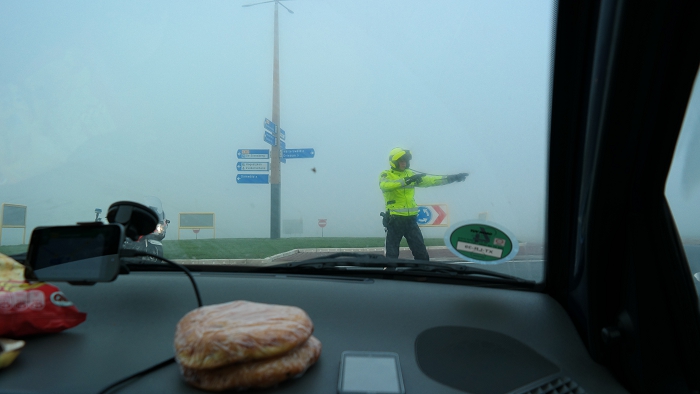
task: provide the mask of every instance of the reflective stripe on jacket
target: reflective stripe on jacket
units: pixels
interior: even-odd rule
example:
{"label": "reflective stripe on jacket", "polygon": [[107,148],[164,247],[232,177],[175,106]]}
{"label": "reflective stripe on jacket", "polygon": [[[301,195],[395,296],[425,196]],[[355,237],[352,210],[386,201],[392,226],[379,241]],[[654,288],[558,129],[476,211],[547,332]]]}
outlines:
{"label": "reflective stripe on jacket", "polygon": [[419,184],[413,183],[406,185],[405,178],[415,175],[415,173],[409,169],[403,171],[393,170],[385,170],[380,175],[379,182],[379,186],[383,194],[386,206],[392,215],[406,216],[417,215],[419,210],[414,198],[415,191],[415,187],[424,187],[437,186],[447,184],[447,177],[443,176],[432,176],[428,175],[424,176]]}

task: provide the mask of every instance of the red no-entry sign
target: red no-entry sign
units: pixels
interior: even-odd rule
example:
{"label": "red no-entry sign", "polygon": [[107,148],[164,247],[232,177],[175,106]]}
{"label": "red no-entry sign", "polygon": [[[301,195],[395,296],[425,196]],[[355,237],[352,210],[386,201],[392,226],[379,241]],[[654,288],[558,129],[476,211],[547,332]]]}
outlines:
{"label": "red no-entry sign", "polygon": [[319,219],[318,222],[319,227],[323,228],[325,227],[327,223],[327,219]]}

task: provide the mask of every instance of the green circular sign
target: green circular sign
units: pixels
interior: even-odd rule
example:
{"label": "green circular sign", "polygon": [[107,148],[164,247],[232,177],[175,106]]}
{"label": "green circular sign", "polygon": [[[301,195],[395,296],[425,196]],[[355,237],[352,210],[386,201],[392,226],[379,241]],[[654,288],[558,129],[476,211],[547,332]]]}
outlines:
{"label": "green circular sign", "polygon": [[519,245],[513,234],[509,231],[501,228],[497,224],[483,221],[472,221],[470,222],[462,222],[450,228],[445,235],[445,244],[455,255],[466,260],[483,264],[498,264],[512,259],[518,253]]}

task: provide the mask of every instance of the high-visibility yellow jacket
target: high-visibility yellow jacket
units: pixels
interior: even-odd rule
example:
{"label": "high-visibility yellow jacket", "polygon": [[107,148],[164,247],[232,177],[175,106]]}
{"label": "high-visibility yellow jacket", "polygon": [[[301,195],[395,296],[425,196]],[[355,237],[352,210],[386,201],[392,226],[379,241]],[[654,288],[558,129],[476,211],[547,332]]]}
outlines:
{"label": "high-visibility yellow jacket", "polygon": [[420,183],[412,183],[406,186],[405,179],[416,174],[409,169],[402,171],[392,169],[383,171],[380,175],[379,182],[379,186],[383,194],[386,206],[392,215],[407,216],[417,215],[419,210],[414,198],[415,191],[415,187],[426,187],[443,185],[448,183],[446,176],[435,176],[427,175],[423,177]]}

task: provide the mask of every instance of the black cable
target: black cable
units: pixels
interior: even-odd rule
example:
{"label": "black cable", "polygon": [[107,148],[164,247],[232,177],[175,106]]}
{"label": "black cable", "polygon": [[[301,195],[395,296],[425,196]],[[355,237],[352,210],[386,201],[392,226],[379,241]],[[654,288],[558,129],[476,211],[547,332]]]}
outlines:
{"label": "black cable", "polygon": [[185,272],[192,284],[194,289],[199,307],[203,306],[197,284],[196,283],[190,271],[184,266],[167,259],[161,256],[145,252],[133,250],[125,249],[120,250],[120,257],[139,257],[143,256],[152,257],[162,261],[171,265]]}
{"label": "black cable", "polygon": [[149,373],[157,370],[174,362],[176,358],[172,357],[160,363],[141,371],[131,375],[116,382],[108,386],[100,391],[99,394],[103,394],[108,393],[112,389],[126,382],[135,378],[143,376]]}
{"label": "black cable", "polygon": [[[199,307],[203,307],[198,287],[190,271],[184,266],[157,255],[145,252],[124,249],[120,251],[120,257],[135,257],[146,256],[155,258],[171,265],[185,272],[192,284],[196,295],[197,301]],[[172,357],[168,359],[148,368],[133,374],[111,384],[99,392],[99,394],[103,394],[107,393],[114,388],[133,379],[143,376],[175,362],[175,358]]]}
{"label": "black cable", "polygon": [[421,171],[410,168],[406,168],[409,169],[412,171],[412,172],[424,175],[431,176],[437,176],[444,177],[448,175],[439,175],[426,173]]}

